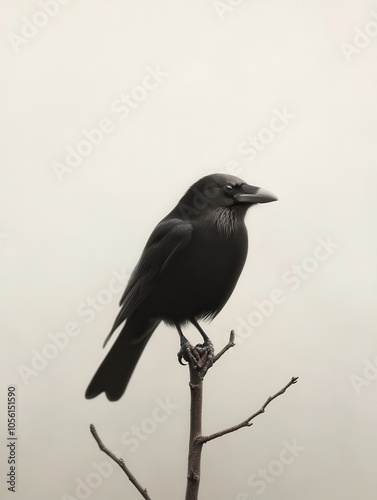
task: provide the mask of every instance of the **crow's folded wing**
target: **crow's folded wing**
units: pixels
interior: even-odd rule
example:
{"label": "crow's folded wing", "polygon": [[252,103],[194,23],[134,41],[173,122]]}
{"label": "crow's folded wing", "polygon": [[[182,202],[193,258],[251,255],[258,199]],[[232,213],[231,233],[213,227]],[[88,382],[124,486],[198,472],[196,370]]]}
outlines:
{"label": "crow's folded wing", "polygon": [[111,330],[104,343],[105,346],[111,335],[137,308],[147,296],[153,285],[154,278],[168,267],[170,261],[187,245],[191,238],[191,234],[193,229],[191,223],[178,219],[168,219],[160,222],[153,231],[144,249],[140,259],[132,273],[124,293],[120,301],[121,309],[117,317]]}

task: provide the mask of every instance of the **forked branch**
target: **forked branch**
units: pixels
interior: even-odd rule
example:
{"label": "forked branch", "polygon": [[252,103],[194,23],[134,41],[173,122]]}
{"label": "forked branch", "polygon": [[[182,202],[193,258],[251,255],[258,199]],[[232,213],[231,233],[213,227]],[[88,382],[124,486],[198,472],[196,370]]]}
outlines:
{"label": "forked branch", "polygon": [[[297,382],[298,377],[294,377],[279,391],[267,399],[260,409],[245,420],[238,424],[207,436],[203,436],[201,428],[202,420],[202,402],[203,380],[207,371],[206,362],[210,353],[204,346],[200,345],[193,347],[187,342],[188,346],[193,354],[188,360],[190,375],[190,392],[191,396],[190,415],[190,431],[188,461],[188,472],[187,477],[186,500],[197,500],[199,492],[201,461],[201,455],[203,444],[228,434],[236,431],[241,428],[253,425],[253,421],[256,417],[265,412],[265,410],[272,401],[286,392],[289,387]],[[128,478],[145,500],[151,500],[146,489],[142,487],[135,477],[128,468],[122,458],[118,458],[115,454],[106,447],[99,436],[94,425],[92,423],[90,430],[100,449],[112,459],[124,471]],[[231,348],[235,345],[234,340],[235,336],[233,331],[231,331],[229,341],[225,346],[218,354],[214,356],[212,364],[216,362]]]}
{"label": "forked branch", "polygon": [[[187,479],[186,496],[186,500],[197,500],[199,495],[199,491],[201,468],[201,456],[203,444],[222,436],[233,432],[243,427],[248,427],[252,425],[252,420],[259,415],[263,413],[268,405],[275,399],[286,391],[289,387],[297,382],[298,377],[293,377],[282,389],[272,396],[268,398],[261,408],[248,418],[239,424],[207,436],[203,436],[201,428],[202,420],[202,404],[203,380],[207,370],[201,371],[201,367],[205,365],[206,353],[201,346],[196,346],[193,350],[194,356],[188,359],[190,375],[190,393],[191,397],[190,414],[190,430]],[[229,340],[225,347],[213,358],[213,363],[219,360],[229,349],[235,345],[234,340],[235,336],[233,331],[231,331]]]}

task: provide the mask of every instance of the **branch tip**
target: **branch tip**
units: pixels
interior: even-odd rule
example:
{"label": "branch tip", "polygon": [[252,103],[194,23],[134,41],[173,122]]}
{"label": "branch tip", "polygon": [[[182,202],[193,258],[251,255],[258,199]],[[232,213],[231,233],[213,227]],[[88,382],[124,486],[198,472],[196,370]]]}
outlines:
{"label": "branch tip", "polygon": [[123,458],[119,458],[110,450],[106,447],[99,436],[97,431],[94,425],[90,423],[90,430],[101,451],[102,451],[111,458],[114,462],[118,464],[125,473],[131,482],[140,493],[145,500],[151,500],[151,499],[147,492],[146,488],[143,488],[125,464],[124,460]]}
{"label": "branch tip", "polygon": [[219,360],[229,349],[235,346],[235,334],[234,330],[231,330],[229,340],[227,344],[224,347],[218,354],[214,356],[213,360],[213,364]]}
{"label": "branch tip", "polygon": [[292,379],[279,391],[272,396],[268,398],[260,409],[242,422],[238,424],[223,430],[215,433],[208,436],[199,436],[197,439],[198,443],[203,444],[217,438],[236,431],[244,427],[249,427],[253,425],[252,421],[256,417],[265,412],[266,407],[275,399],[284,393],[289,387],[297,382],[298,377],[292,377]]}

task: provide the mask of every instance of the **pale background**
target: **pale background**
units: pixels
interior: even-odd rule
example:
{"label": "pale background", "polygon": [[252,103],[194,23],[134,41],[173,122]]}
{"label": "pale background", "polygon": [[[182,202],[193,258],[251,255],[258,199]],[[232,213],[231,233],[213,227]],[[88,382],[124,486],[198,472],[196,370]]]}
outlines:
{"label": "pale background", "polygon": [[[2,81],[0,234],[2,301],[1,393],[1,471],[5,470],[6,387],[15,383],[18,388],[18,489],[13,498],[1,476],[1,497],[23,499],[142,498],[118,468],[95,489],[75,491],[80,481],[95,481],[93,462],[107,461],[88,432],[93,421],[106,444],[119,451],[154,500],[184,498],[188,429],[188,372],[176,362],[178,339],[175,331],[162,325],[154,335],[124,397],[116,404],[101,397],[86,402],[83,391],[104,355],[102,344],[116,315],[123,285],[116,284],[118,293],[104,292],[115,273],[130,274],[154,225],[172,208],[189,185],[210,172],[226,172],[231,161],[245,180],[275,192],[281,201],[252,209],[247,218],[251,244],[247,264],[233,296],[221,314],[206,329],[219,350],[230,332],[278,287],[286,300],[208,374],[205,387],[204,432],[210,433],[243,420],[296,374],[300,380],[248,428],[204,446],[201,497],[221,500],[276,499],[305,500],[371,500],[376,498],[377,429],[376,308],[376,76],[377,39],[357,40],[362,47],[346,59],[341,43],[354,44],[356,26],[377,34],[377,3],[363,0],[265,1],[222,2],[228,9],[221,14],[221,2],[186,1],[70,1],[15,53],[8,34],[22,35],[23,22],[42,10],[37,1],[2,0],[1,43]],[[64,161],[67,146],[74,147],[83,139],[82,130],[96,128],[102,118],[112,119],[113,131],[60,183],[51,165]],[[142,83],[148,67],[159,67],[168,74],[123,121],[112,108],[114,101]],[[267,126],[276,108],[292,114],[291,122],[251,161],[239,151],[240,144]],[[24,383],[19,373],[21,364],[32,369],[32,360],[68,322],[76,322],[81,332]],[[336,247],[294,291],[282,276],[313,255],[318,239],[330,237]],[[135,425],[151,431],[134,452],[120,438]],[[268,466],[275,474],[263,493],[249,483],[251,475]],[[150,421],[159,399],[177,406],[163,423]],[[77,313],[88,298],[98,295],[107,302],[103,309],[84,316]],[[301,450],[289,465],[276,463],[286,444],[296,441]],[[193,342],[199,340],[196,331],[187,331]]]}

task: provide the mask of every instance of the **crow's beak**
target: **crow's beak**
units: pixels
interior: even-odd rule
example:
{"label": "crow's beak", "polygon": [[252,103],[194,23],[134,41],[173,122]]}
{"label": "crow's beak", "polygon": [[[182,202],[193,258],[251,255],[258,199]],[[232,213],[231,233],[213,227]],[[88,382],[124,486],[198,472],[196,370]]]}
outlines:
{"label": "crow's beak", "polygon": [[247,203],[252,204],[273,202],[279,199],[272,193],[262,188],[245,184],[242,187],[242,193],[237,193],[234,197],[237,202],[242,203]]}

